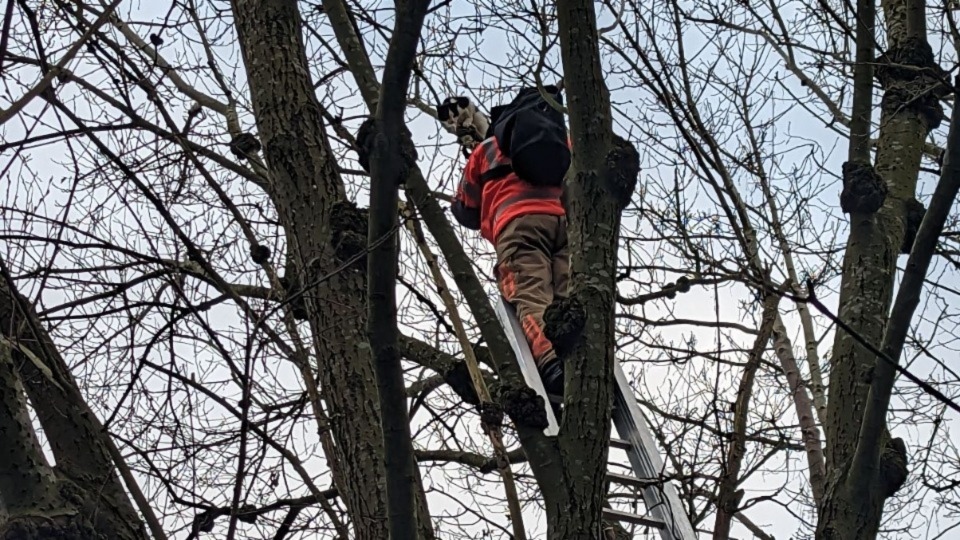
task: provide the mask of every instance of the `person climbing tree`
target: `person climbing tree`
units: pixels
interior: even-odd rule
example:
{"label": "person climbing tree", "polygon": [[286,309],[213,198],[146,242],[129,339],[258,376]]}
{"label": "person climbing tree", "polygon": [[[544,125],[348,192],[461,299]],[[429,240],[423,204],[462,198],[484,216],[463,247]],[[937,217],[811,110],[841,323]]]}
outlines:
{"label": "person climbing tree", "polygon": [[[511,104],[492,108],[490,127],[480,133],[476,108],[461,98],[450,98],[437,108],[441,120],[453,125],[461,142],[470,152],[451,210],[458,222],[466,228],[480,231],[482,237],[494,244],[497,256],[496,273],[500,292],[515,308],[547,392],[556,395],[563,395],[564,377],[562,357],[555,348],[563,346],[544,324],[544,314],[569,294],[569,255],[564,207],[561,201],[563,179],[570,164],[571,154],[563,114],[546,101],[538,87],[522,88]],[[560,89],[553,85],[542,88],[557,104],[563,104]]]}

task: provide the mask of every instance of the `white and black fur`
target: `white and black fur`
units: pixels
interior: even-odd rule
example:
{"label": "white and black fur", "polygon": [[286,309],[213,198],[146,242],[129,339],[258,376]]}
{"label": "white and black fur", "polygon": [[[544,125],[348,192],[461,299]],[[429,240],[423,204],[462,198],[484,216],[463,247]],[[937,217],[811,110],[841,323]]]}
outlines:
{"label": "white and black fur", "polygon": [[489,125],[489,120],[467,97],[458,96],[445,98],[437,107],[438,117],[445,129],[458,136],[460,142],[466,146],[473,146],[486,138]]}

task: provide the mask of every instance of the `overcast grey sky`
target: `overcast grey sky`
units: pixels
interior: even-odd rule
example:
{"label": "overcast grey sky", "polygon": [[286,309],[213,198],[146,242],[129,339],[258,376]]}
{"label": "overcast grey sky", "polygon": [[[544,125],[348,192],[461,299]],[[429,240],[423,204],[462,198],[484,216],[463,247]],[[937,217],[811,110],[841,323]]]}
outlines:
{"label": "overcast grey sky", "polygon": [[[846,155],[846,144],[839,135],[806,110],[796,108],[778,118],[772,144],[783,150],[796,146],[799,150],[782,154],[777,165],[782,172],[792,168],[791,156],[801,159],[807,145],[817,145],[825,166],[815,180],[824,187],[816,194],[817,204],[811,205],[814,218],[822,221],[825,236],[845,220],[836,208],[840,187],[836,174]],[[58,186],[57,179],[71,177],[73,173],[63,168],[69,154],[66,145],[59,144],[28,152],[30,159],[29,170],[42,180],[29,189],[22,183],[7,182],[8,206],[23,208],[35,206],[42,195],[46,197],[41,206],[50,216],[58,213],[57,206],[65,203],[70,195]],[[439,130],[433,119],[411,107],[410,126],[420,147],[421,166],[436,190],[451,193],[463,160],[453,143],[453,137]],[[696,289],[666,305],[658,303],[645,308],[645,316],[651,319],[666,317],[697,320],[718,316],[723,320],[737,320],[744,316],[739,302],[750,298],[743,289],[726,289],[719,299],[711,289]],[[500,492],[493,474],[484,479],[484,486],[473,491],[465,486],[476,485],[477,480],[466,479],[459,485],[453,484],[435,469],[425,483],[442,485],[448,493],[430,492],[431,511],[438,515],[461,511],[461,502],[488,490],[495,495]],[[798,530],[797,519],[789,513],[794,509],[775,503],[762,502],[744,512],[776,538],[789,538]],[[757,496],[783,484],[785,477],[797,491],[806,489],[803,456],[793,455],[786,473],[756,474],[744,486],[750,496]],[[608,83],[613,89],[619,132],[637,139],[643,135],[632,133],[629,120],[634,115],[645,113],[632,105],[642,92],[638,88],[623,87],[623,76],[611,75]],[[145,38],[153,27],[138,23],[160,23],[170,7],[170,2],[125,2],[119,13]],[[516,84],[515,80],[500,81],[500,74],[479,69],[466,70],[454,64],[447,79],[436,83],[438,91],[461,91],[453,81],[467,80],[472,89]],[[657,399],[665,399],[661,392],[675,380],[674,367],[633,362],[625,367],[626,372],[643,378],[643,387]],[[117,194],[105,185],[101,192],[105,204],[102,219],[117,221],[116,231],[135,231],[138,226],[131,211],[113,201]],[[655,165],[656,158],[645,152],[639,194],[647,187],[669,183],[677,171],[674,167]],[[319,474],[326,469],[313,432],[308,426],[295,443],[298,451],[313,472]],[[172,63],[195,63],[199,53],[191,43],[173,36],[165,36],[166,41],[160,52]],[[512,62],[511,51],[502,33],[490,29],[484,34],[480,47],[490,61]],[[699,63],[709,64],[719,44],[708,42],[695,26],[688,26],[684,35],[684,46],[689,51],[700,51]],[[706,342],[716,341],[718,337],[709,328],[664,327],[661,332],[665,340],[686,343],[693,337]],[[693,207],[705,215],[692,217],[701,224],[720,214],[708,193],[694,186],[686,197],[697,202]],[[492,251],[470,231],[461,230],[468,251],[489,275]],[[206,316],[216,328],[236,330],[245,326],[231,306],[219,306]],[[294,389],[301,388],[298,374],[288,365],[278,361],[276,366],[264,367],[263,373],[276,377],[278,386]],[[800,94],[808,92],[780,67],[779,58],[763,50],[762,62],[772,71],[783,73],[784,87],[777,90],[782,98],[787,90]],[[211,378],[227,379],[227,369],[208,351],[192,351],[179,348],[184,359],[196,354],[208,356],[207,360],[195,359]],[[350,87],[340,85],[331,96],[321,89],[320,100],[349,108],[360,104]],[[915,446],[931,436],[927,427],[896,426],[896,434],[907,438],[908,445]],[[208,226],[214,229],[228,228],[229,224],[209,224],[200,205],[196,216],[179,214],[185,225],[199,231]],[[931,273],[943,285],[960,290],[960,284],[942,261],[938,261]],[[801,349],[800,325],[792,308],[784,304],[782,308],[796,348]],[[532,507],[526,512],[529,533],[543,535],[544,516]],[[625,232],[651,232],[643,219],[634,212],[624,220]],[[52,118],[38,100],[20,115],[25,118],[39,115],[48,123]],[[190,73],[185,75],[190,83],[215,94],[217,88],[205,77]],[[13,121],[2,127],[4,139],[15,140],[23,134],[21,122]],[[150,246],[142,240],[143,251],[155,250],[166,257],[183,250],[171,244]],[[935,178],[929,174],[921,174],[919,193],[925,197],[932,190]],[[468,15],[476,10],[470,3],[455,1],[450,8],[454,14]],[[52,306],[66,299],[57,291],[46,291],[43,305]],[[917,375],[928,376],[932,363],[920,361],[911,367]],[[407,331],[431,332],[421,321],[406,320]],[[708,92],[703,95],[703,107],[722,101],[724,96]],[[828,331],[820,342],[819,353],[827,357],[832,340]],[[780,115],[783,101],[774,100],[765,112],[769,116]],[[821,299],[830,307],[836,307],[836,297],[827,289],[821,291]],[[478,422],[457,428],[469,431],[474,440],[480,441]],[[251,198],[250,189],[239,187],[234,179],[230,185],[231,194],[245,191],[244,200]],[[414,418],[414,430],[424,426],[432,418],[422,413]],[[92,403],[101,414],[112,409],[114,402],[105,401]],[[426,446],[439,441],[429,433],[423,433],[417,444]],[[244,86],[243,70],[227,73],[238,86]],[[227,62],[239,59],[239,50],[220,50]],[[8,255],[23,254],[15,242],[6,241]],[[946,307],[933,304],[925,306],[927,316],[934,319],[937,310]],[[947,413],[946,429],[956,429],[957,415]],[[252,116],[242,113],[241,123],[249,129],[254,129]],[[409,293],[402,286],[397,292],[405,304],[412,302]],[[366,205],[366,193],[361,189],[354,194],[359,204]],[[23,179],[27,173],[18,163],[11,174]],[[949,339],[945,338],[935,355],[949,352]],[[738,538],[750,538],[738,523],[733,531]],[[496,103],[483,91],[480,95],[489,99],[482,106],[487,110]],[[5,166],[11,158],[10,152],[0,155],[0,166]],[[83,72],[85,64],[75,61],[70,68]],[[605,14],[599,24],[606,27],[613,20]],[[755,192],[755,186],[737,186],[746,193]],[[628,296],[636,292],[626,284],[621,292]],[[932,514],[937,504],[931,499],[926,506]],[[718,77],[731,68],[720,63]],[[921,332],[933,332],[929,325],[920,324]],[[793,408],[787,408],[785,414],[794,422]],[[154,491],[159,502],[167,497],[160,491]],[[496,96],[503,100],[510,99],[509,91]],[[554,47],[552,64],[556,66],[558,51]],[[934,137],[942,143],[944,127]],[[86,372],[96,372],[96,365],[85,367]],[[414,276],[424,276],[421,270],[410,270]],[[504,510],[498,522],[507,524]],[[491,295],[495,294],[493,283],[487,283]],[[744,65],[752,62],[754,58],[744,56]],[[796,13],[788,8],[783,15],[790,16]],[[126,241],[135,244],[138,240],[127,236]],[[403,239],[406,249],[411,247],[408,238]],[[841,244],[846,235],[844,228],[840,234]],[[631,351],[642,358],[645,351]],[[230,174],[220,171],[221,178],[226,179]],[[671,127],[663,125],[665,137]],[[33,258],[49,263],[48,257]],[[775,471],[780,463],[768,464]],[[665,258],[663,265],[676,263]],[[378,51],[384,48],[378,37]],[[329,478],[317,483],[329,485]],[[438,151],[437,136],[443,144]],[[514,469],[526,472],[525,465]],[[758,401],[766,394],[758,391]],[[169,354],[158,348],[158,355]],[[229,151],[221,147],[219,151],[225,154]],[[469,316],[464,308],[460,314]],[[157,380],[158,389],[164,381]],[[710,370],[704,376],[714,376]]]}

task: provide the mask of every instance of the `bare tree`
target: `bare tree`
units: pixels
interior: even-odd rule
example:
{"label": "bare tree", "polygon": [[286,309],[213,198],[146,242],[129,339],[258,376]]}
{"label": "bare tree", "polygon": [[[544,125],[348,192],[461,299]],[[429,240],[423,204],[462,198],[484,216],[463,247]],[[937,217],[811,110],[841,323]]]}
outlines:
{"label": "bare tree", "polygon": [[[5,518],[5,527],[68,527],[119,538],[386,538],[392,525],[428,537],[658,538],[654,531],[600,524],[603,505],[638,511],[636,494],[604,485],[604,471],[623,457],[608,447],[611,367],[618,360],[634,375],[639,401],[666,452],[664,478],[678,485],[687,512],[700,531],[718,538],[860,534],[860,538],[948,537],[957,517],[957,451],[948,401],[960,388],[947,359],[956,338],[957,225],[940,103],[951,104],[952,85],[938,66],[955,63],[953,13],[899,1],[880,3],[880,22],[870,30],[869,2],[639,3],[631,1],[403,3],[185,0],[168,3],[6,2],[0,44],[4,96],[0,169],[8,186],[0,232],[5,254],[1,425],[21,434],[1,441],[0,506],[8,515],[34,515],[37,505],[57,507],[55,520]],[[443,208],[463,163],[458,148],[433,118],[430,104],[447,95],[467,94],[484,107],[508,99],[517,86],[564,80],[575,159],[566,195],[575,255],[572,313],[584,310],[586,325],[571,356],[561,436],[543,437],[543,403],[527,389],[492,311],[489,248],[451,224]],[[73,492],[107,510],[87,522]],[[927,386],[899,377],[892,359]]]}

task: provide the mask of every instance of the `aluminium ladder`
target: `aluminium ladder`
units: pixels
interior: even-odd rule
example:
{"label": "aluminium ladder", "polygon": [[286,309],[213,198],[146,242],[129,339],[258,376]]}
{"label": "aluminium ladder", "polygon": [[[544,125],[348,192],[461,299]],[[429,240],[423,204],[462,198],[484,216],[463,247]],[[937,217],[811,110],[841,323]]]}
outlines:
{"label": "aluminium ladder", "polygon": [[[663,463],[658,446],[643,417],[621,367],[615,361],[614,370],[616,381],[614,396],[613,422],[620,439],[611,438],[610,447],[626,451],[634,476],[629,476],[607,472],[608,481],[641,489],[648,516],[643,516],[610,509],[604,509],[604,516],[611,521],[617,521],[659,529],[661,540],[697,540],[697,536],[672,485],[660,479]],[[517,358],[526,383],[542,397],[545,403],[557,402],[556,397],[550,398],[546,393],[514,308],[500,295],[494,309]],[[556,437],[559,427],[552,406],[546,406],[548,425],[543,434]]]}

